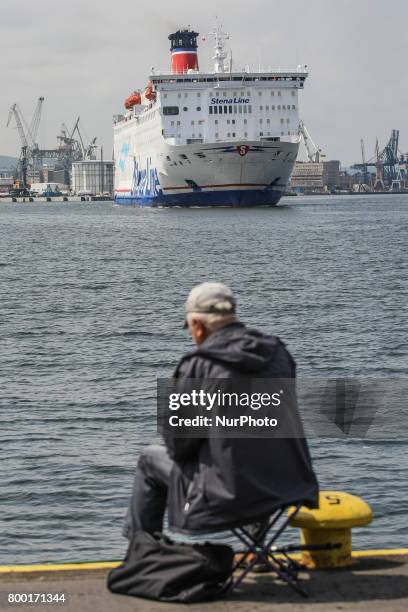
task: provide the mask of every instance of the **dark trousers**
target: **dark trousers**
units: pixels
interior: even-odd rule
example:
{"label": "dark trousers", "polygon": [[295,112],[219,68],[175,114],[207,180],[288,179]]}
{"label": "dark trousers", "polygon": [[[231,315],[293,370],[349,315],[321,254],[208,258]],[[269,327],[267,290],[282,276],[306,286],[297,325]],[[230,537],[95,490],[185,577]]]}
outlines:
{"label": "dark trousers", "polygon": [[137,463],[132,493],[123,531],[124,536],[131,540],[134,531],[143,530],[151,533],[163,530],[163,523],[166,506],[168,489],[173,462],[168,455],[166,447],[158,445],[150,445],[144,449]]}
{"label": "dark trousers", "polygon": [[[132,493],[123,531],[123,535],[130,540],[136,530],[142,530],[151,533],[163,531],[163,523],[167,500],[167,496],[173,462],[169,456],[165,446],[157,445],[150,445],[144,449],[137,463]],[[254,535],[263,531],[265,526],[265,522],[252,524],[248,527]]]}

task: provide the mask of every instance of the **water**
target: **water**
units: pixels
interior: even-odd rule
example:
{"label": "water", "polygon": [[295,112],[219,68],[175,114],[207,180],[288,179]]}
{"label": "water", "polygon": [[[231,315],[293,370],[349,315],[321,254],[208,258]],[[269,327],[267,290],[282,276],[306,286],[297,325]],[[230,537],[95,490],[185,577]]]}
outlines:
{"label": "water", "polygon": [[[223,280],[238,293],[240,317],[247,323],[282,336],[297,360],[299,376],[334,376],[407,377],[407,258],[408,196],[288,198],[282,207],[262,210],[181,210],[121,208],[105,203],[0,204],[1,351],[0,422],[1,468],[0,563],[16,563],[121,558],[126,545],[120,534],[135,462],[141,448],[155,437],[154,402],[156,377],[170,375],[179,357],[191,346],[183,326],[183,299],[194,284],[206,280]],[[315,440],[310,444],[322,487],[349,491],[362,496],[374,507],[374,526],[355,530],[355,546],[376,548],[406,546],[408,503],[406,492],[407,432],[402,430],[400,441]]]}

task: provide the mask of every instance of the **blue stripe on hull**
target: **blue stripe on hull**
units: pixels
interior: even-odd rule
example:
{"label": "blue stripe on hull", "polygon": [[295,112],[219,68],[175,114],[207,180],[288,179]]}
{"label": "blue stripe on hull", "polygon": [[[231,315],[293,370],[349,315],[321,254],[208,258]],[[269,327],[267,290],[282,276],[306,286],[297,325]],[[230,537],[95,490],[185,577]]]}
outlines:
{"label": "blue stripe on hull", "polygon": [[175,206],[185,207],[198,206],[207,207],[211,206],[242,207],[267,206],[273,206],[277,204],[281,197],[282,193],[277,191],[267,190],[230,190],[226,191],[221,191],[193,192],[165,195],[161,194],[154,197],[142,197],[115,195],[115,203],[122,205],[147,206],[153,207],[158,206],[166,206],[170,207]]}

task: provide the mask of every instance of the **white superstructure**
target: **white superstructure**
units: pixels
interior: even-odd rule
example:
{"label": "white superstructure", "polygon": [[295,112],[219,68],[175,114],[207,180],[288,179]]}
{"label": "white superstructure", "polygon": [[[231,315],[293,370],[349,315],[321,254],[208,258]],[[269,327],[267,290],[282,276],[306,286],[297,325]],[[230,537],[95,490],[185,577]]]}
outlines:
{"label": "white superstructure", "polygon": [[277,204],[287,184],[296,159],[299,143],[298,91],[303,88],[307,73],[304,66],[291,71],[234,71],[227,60],[223,44],[225,36],[219,28],[215,29],[214,71],[205,73],[198,69],[196,33],[188,29],[179,31],[169,37],[172,43],[172,71],[167,74],[151,74],[148,87],[142,95],[136,92],[126,101],[127,109],[124,114],[115,117],[114,134],[115,164],[115,199],[118,203],[150,205],[217,205],[236,206]]}

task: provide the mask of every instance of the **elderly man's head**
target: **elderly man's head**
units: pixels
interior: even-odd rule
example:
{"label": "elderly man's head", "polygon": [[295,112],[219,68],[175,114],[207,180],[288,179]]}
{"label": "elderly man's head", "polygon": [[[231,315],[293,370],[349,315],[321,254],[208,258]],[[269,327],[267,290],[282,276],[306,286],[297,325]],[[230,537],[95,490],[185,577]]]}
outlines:
{"label": "elderly man's head", "polygon": [[193,288],[190,293],[185,304],[186,322],[195,343],[200,344],[210,335],[219,329],[237,320],[235,315],[236,307],[236,301],[230,289],[221,283],[215,283],[205,282]]}

